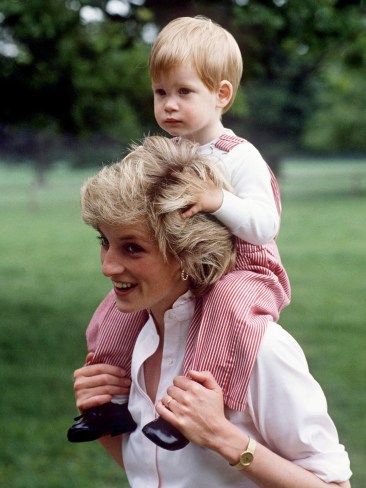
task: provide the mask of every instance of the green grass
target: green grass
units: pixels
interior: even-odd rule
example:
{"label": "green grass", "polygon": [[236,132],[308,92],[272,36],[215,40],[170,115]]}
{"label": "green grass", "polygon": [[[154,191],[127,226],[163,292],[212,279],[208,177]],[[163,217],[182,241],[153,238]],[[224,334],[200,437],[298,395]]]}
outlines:
{"label": "green grass", "polygon": [[[26,167],[13,169],[0,166],[0,224],[2,232],[0,242],[0,386],[1,390],[0,415],[1,446],[0,453],[0,486],[15,488],[107,488],[127,486],[124,475],[97,443],[69,444],[66,439],[66,431],[76,411],[72,392],[72,371],[82,363],[85,353],[84,333],[86,325],[96,305],[108,290],[108,283],[101,275],[95,233],[82,223],[79,216],[78,189],[87,172],[72,172],[59,167],[50,174],[47,186],[39,191],[32,184],[32,175]],[[337,425],[341,439],[350,453],[354,474],[352,488],[366,487],[366,431],[365,338],[366,282],[364,277],[366,240],[366,164],[351,162],[297,162],[287,161],[280,181],[284,208],[279,246],[292,283],[293,297],[291,305],[282,313],[281,322],[298,340],[306,352],[312,372],[321,383],[327,395],[330,412]]]}
{"label": "green grass", "polygon": [[292,303],[281,315],[281,322],[298,340],[305,350],[311,370],[326,392],[330,412],[336,423],[341,440],[346,446],[351,458],[353,473],[352,488],[362,488],[366,486],[366,467],[364,462],[366,453],[366,416],[365,412],[366,398],[365,324],[366,310],[366,282],[364,273],[366,258],[366,164],[345,161],[331,164],[319,162],[310,163],[287,163],[281,182],[284,206],[279,246],[292,283]]}
{"label": "green grass", "polygon": [[100,272],[98,246],[94,232],[82,223],[79,216],[78,191],[86,173],[71,173],[60,170],[51,175],[47,188],[37,191],[32,186],[32,176],[26,169],[14,171],[2,169],[0,173],[0,224],[2,231],[0,243],[0,317],[1,327],[0,346],[1,394],[0,411],[1,433],[0,466],[0,486],[15,488],[50,488],[93,487],[110,488],[123,485],[124,475],[97,443],[73,445],[66,440],[66,431],[76,413],[72,390],[72,371],[83,362],[85,354],[84,330],[95,306],[109,288]]}

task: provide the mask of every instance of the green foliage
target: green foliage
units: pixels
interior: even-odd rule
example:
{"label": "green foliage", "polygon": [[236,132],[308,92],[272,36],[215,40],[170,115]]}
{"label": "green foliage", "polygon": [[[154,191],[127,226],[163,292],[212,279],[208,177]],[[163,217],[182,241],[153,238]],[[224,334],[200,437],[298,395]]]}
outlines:
{"label": "green foliage", "polygon": [[[160,28],[173,18],[183,15],[205,15],[218,22],[234,34],[243,52],[245,69],[243,83],[236,102],[226,118],[234,128],[259,146],[266,158],[275,165],[284,155],[306,147],[328,150],[366,150],[366,139],[362,131],[364,115],[361,109],[364,103],[363,81],[366,69],[365,48],[365,7],[360,1],[323,0],[221,1],[196,0],[191,2],[146,0],[141,2],[120,2],[130,9],[123,14],[110,13],[108,0],[33,0],[29,2],[0,0],[0,92],[5,93],[0,116],[0,145],[15,150],[16,143],[11,144],[3,134],[15,127],[25,127],[32,130],[31,144],[27,134],[20,139],[24,150],[36,161],[40,172],[51,165],[63,141],[52,142],[56,134],[65,134],[83,138],[102,137],[122,146],[156,128],[153,118],[151,89],[147,71],[149,47],[143,37],[144,27],[151,25]],[[83,15],[86,8],[93,8],[98,18],[87,21]],[[17,140],[17,134],[11,134],[11,141]],[[344,138],[344,132],[352,133],[351,137]]]}
{"label": "green foliage", "polygon": [[362,36],[358,38],[357,42],[347,46],[342,50],[341,59],[346,60],[347,64],[341,62],[338,58],[324,65],[322,76],[319,81],[316,111],[309,118],[306,125],[304,135],[304,144],[309,148],[324,152],[345,151],[365,151],[366,145],[366,92],[365,88],[366,70],[366,28]]}
{"label": "green foliage", "polygon": [[350,76],[346,73],[329,73],[330,78],[321,88],[319,95],[319,104],[317,109],[307,122],[304,137],[304,144],[311,149],[323,152],[336,152],[357,151],[364,152],[366,145],[366,109],[365,74],[354,74]]}
{"label": "green foliage", "polygon": [[[4,17],[0,32],[19,49],[19,56],[0,56],[0,89],[8,95],[4,102],[1,116],[3,123],[27,124],[37,128],[81,134],[102,133],[116,137],[128,133],[126,140],[140,135],[141,123],[148,112],[145,107],[151,91],[146,68],[148,47],[131,36],[126,27],[113,21],[82,23],[78,10],[68,7],[68,2],[57,0],[49,1],[37,0],[30,3],[16,2],[0,2],[0,11]],[[14,112],[15,100],[17,108]]]}
{"label": "green foliage", "polygon": [[[2,333],[0,339],[0,385],[1,389],[0,416],[2,447],[0,451],[0,486],[15,488],[110,488],[128,486],[123,474],[97,443],[69,444],[66,439],[66,431],[76,413],[72,389],[72,371],[82,363],[85,355],[85,327],[94,309],[109,288],[108,281],[100,274],[99,251],[94,231],[83,224],[79,216],[79,188],[82,181],[95,171],[71,172],[62,167],[55,168],[49,175],[48,186],[39,189],[32,184],[32,173],[28,167],[0,167],[0,224],[3,231],[0,243],[0,315]],[[281,314],[281,324],[298,339],[308,357],[311,370],[325,390],[331,415],[336,422],[341,439],[350,453],[354,474],[351,488],[364,488],[366,481],[364,457],[366,450],[365,381],[364,340],[365,336],[364,315],[366,294],[364,272],[366,229],[363,223],[366,210],[366,163],[318,161],[313,163],[285,162],[281,183],[283,198],[283,215],[279,246],[292,283],[293,296],[291,305]]]}
{"label": "green foliage", "polygon": [[[333,119],[333,112],[322,110],[324,104],[320,106],[321,114],[317,115],[319,80],[326,66],[336,66],[347,72],[350,85],[358,84],[360,88],[366,66],[364,55],[365,45],[361,41],[365,36],[365,12],[358,2],[336,2],[328,0],[258,2],[252,1],[233,8],[234,15],[227,26],[238,40],[242,48],[245,69],[243,86],[245,90],[248,110],[243,123],[245,135],[258,145],[269,162],[278,160],[303,146],[304,128],[308,120],[308,127],[315,125],[310,135],[306,135],[306,141],[314,135],[319,146],[327,152],[330,148],[330,138],[337,144],[336,150],[349,149],[366,150],[366,138],[361,136],[364,116],[360,117],[361,105],[348,104],[347,116],[350,125],[360,127],[356,136],[343,145],[344,139],[337,139],[340,131],[336,126],[339,118]],[[331,91],[328,84],[324,86],[324,97],[339,115],[350,100],[339,101],[340,93],[335,85]],[[326,141],[320,138],[318,128],[326,117],[329,136]],[[358,90],[348,96],[356,99]],[[322,119],[314,124],[313,116]],[[353,70],[348,70],[349,65],[353,65]],[[361,103],[365,98],[359,97]]]}

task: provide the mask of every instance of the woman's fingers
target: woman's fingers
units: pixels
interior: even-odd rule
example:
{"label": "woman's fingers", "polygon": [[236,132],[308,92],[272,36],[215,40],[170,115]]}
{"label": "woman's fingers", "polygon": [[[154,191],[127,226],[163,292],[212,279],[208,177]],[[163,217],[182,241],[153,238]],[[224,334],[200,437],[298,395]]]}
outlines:
{"label": "woman's fingers", "polygon": [[91,362],[94,356],[94,353],[92,352],[88,352],[86,358],[85,363],[88,364]]}
{"label": "woman's fingers", "polygon": [[189,377],[196,382],[200,383],[203,386],[208,389],[216,391],[221,391],[220,387],[213,376],[209,371],[198,371],[190,370],[188,374]]}
{"label": "woman's fingers", "polygon": [[129,391],[131,380],[125,376],[125,371],[118,367],[104,364],[88,365],[78,369],[74,373],[74,388],[77,406],[82,411],[105,403],[111,400],[113,395],[126,395]]}
{"label": "woman's fingers", "polygon": [[202,446],[210,446],[215,440],[216,434],[226,427],[227,420],[224,414],[224,407],[222,391],[210,372],[200,372],[190,371],[190,377],[180,376],[175,377],[172,385],[168,388],[167,393],[157,405],[156,410],[162,417],[180,430],[188,438],[192,441]]}
{"label": "woman's fingers", "polygon": [[77,397],[76,401],[76,405],[80,412],[83,412],[92,408],[102,405],[111,401],[113,396],[109,395],[96,395],[89,398],[78,399]]}
{"label": "woman's fingers", "polygon": [[173,384],[167,389],[167,394],[182,401],[183,401],[191,396],[199,396],[207,389],[216,392],[221,395],[222,392],[220,387],[211,373],[206,371],[200,372],[194,371],[190,371],[188,376],[178,376],[174,378]]}
{"label": "woman's fingers", "polygon": [[119,394],[125,394],[121,391],[125,388],[117,384],[101,384],[103,383],[97,384],[92,384],[88,383],[87,385],[81,381],[75,383],[74,387],[75,393],[79,398],[86,397],[90,397],[94,395],[110,395],[108,396]]}
{"label": "woman's fingers", "polygon": [[115,386],[117,385],[123,387],[130,385],[130,381],[128,378],[109,374],[107,373],[102,373],[94,375],[90,376],[80,375],[75,376],[74,380],[74,384],[79,388],[91,388],[103,385],[110,385]]}
{"label": "woman's fingers", "polygon": [[74,378],[81,376],[89,377],[98,375],[103,374],[108,374],[113,375],[119,377],[125,377],[126,373],[123,369],[116,366],[105,364],[96,364],[84,366],[74,371]]}

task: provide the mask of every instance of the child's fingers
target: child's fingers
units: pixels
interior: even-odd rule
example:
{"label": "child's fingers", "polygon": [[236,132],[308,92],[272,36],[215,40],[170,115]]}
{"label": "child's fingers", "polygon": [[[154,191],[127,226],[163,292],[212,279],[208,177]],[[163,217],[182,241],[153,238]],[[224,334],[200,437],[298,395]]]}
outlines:
{"label": "child's fingers", "polygon": [[195,204],[196,205],[193,205],[188,209],[182,213],[182,216],[184,219],[189,218],[198,213],[200,210],[199,206]]}

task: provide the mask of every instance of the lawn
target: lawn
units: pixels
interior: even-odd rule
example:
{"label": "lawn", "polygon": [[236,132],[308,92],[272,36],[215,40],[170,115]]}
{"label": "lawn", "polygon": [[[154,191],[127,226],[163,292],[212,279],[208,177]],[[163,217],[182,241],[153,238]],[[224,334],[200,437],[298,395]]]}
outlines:
{"label": "lawn", "polygon": [[[49,175],[47,186],[41,190],[34,188],[31,172],[23,167],[12,169],[0,166],[0,222],[2,233],[0,244],[0,320],[1,324],[0,353],[1,422],[0,486],[12,488],[110,488],[128,486],[123,474],[96,443],[74,445],[67,442],[66,431],[76,413],[72,389],[72,371],[82,363],[85,354],[84,329],[96,305],[108,289],[107,280],[101,276],[98,258],[99,251],[94,232],[82,223],[79,216],[78,192],[81,182],[92,171],[72,172],[60,166]],[[366,162],[325,162],[287,161],[280,180],[284,208],[279,246],[292,283],[293,299],[290,307],[282,313],[281,322],[299,341],[307,354],[311,370],[323,386],[328,398],[329,409],[337,425],[341,439],[350,453],[354,474],[352,488],[366,487],[366,430],[365,337],[366,283],[364,276],[366,249]]]}

